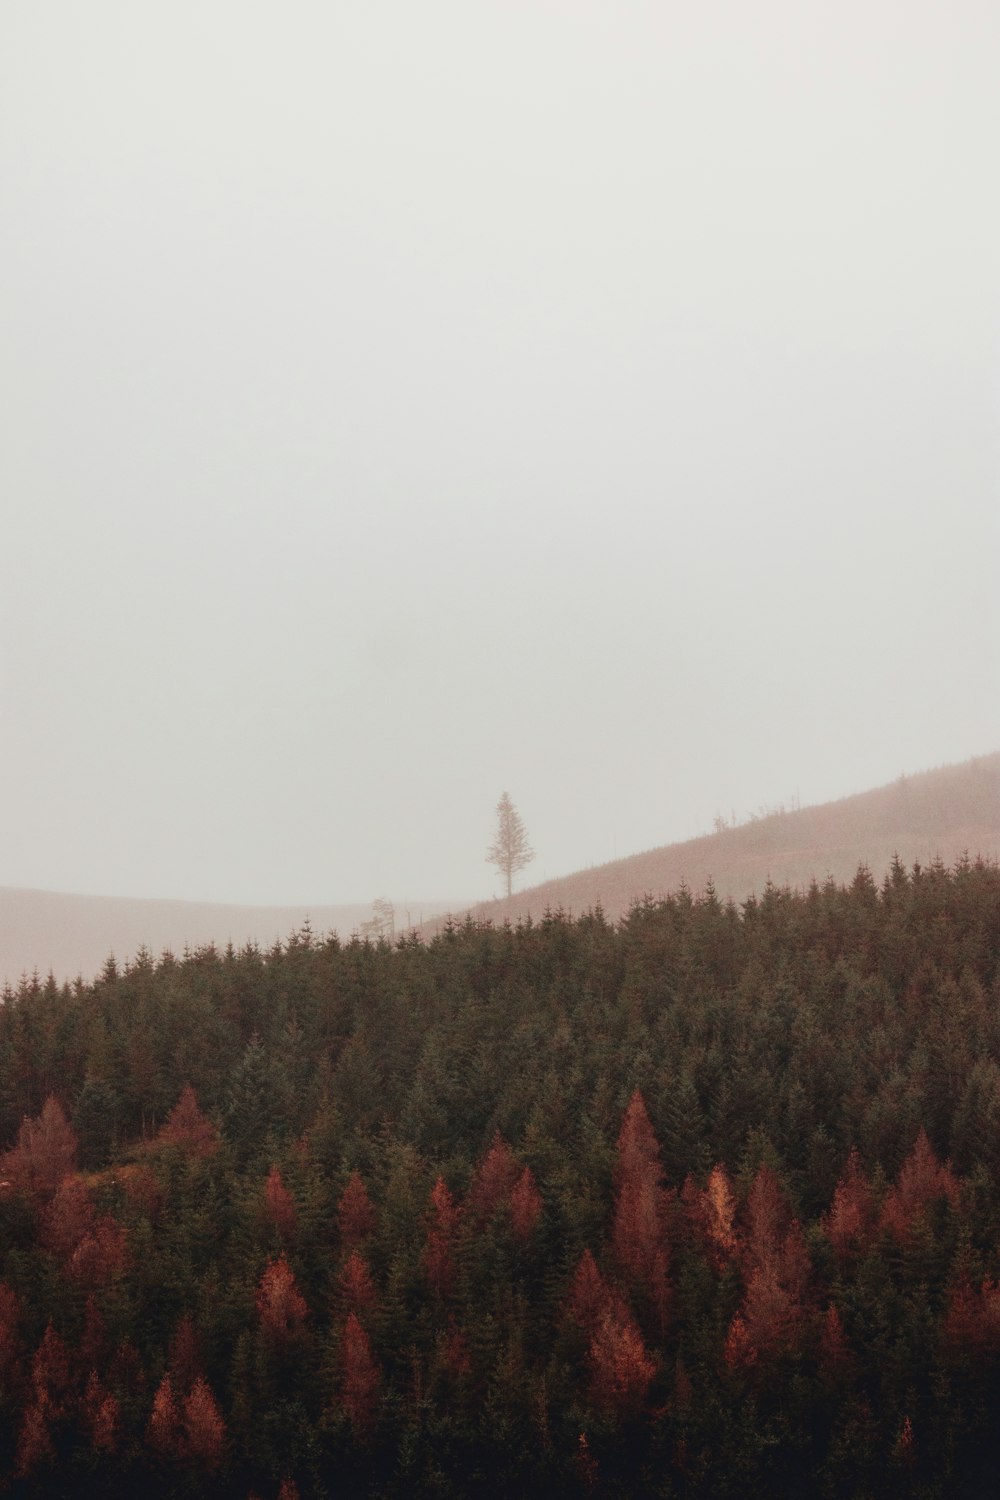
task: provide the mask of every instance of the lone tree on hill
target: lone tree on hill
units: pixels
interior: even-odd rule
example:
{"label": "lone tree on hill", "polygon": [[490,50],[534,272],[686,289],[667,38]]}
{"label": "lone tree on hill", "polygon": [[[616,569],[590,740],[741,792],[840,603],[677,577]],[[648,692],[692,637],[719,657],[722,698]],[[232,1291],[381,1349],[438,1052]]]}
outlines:
{"label": "lone tree on hill", "polygon": [[495,865],[506,880],[506,894],[509,899],[512,892],[512,878],[534,858],[534,852],[530,847],[524,825],[507,792],[503,792],[497,805],[497,826],[495,838],[487,853],[487,861]]}

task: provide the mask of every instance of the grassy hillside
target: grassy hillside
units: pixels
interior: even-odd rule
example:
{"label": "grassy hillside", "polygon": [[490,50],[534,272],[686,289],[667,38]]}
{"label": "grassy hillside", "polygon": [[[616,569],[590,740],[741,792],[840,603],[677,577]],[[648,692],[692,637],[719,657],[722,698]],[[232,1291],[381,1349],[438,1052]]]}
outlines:
{"label": "grassy hillside", "polygon": [[[772,814],[708,836],[658,848],[562,877],[472,909],[475,917],[539,919],[547,909],[580,913],[600,904],[609,918],[621,917],[637,898],[667,894],[685,883],[697,893],[711,880],[720,899],[740,902],[763,891],[768,881],[801,889],[832,876],[838,882],[849,881],[863,862],[880,882],[896,854],[906,866],[940,859],[949,866],[964,852],[989,858],[1000,857],[1000,752],[960,764],[901,778],[892,784],[826,804]],[[442,925],[432,921],[429,932]]]}

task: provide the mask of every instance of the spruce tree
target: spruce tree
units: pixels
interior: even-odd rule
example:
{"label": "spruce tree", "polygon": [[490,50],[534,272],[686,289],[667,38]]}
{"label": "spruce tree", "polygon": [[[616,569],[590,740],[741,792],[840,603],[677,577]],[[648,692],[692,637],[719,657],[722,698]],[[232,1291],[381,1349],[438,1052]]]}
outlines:
{"label": "spruce tree", "polygon": [[495,838],[487,853],[487,861],[495,865],[505,879],[507,899],[511,897],[513,876],[528,864],[534,857],[523,823],[506,790],[499,799],[496,810],[497,825]]}

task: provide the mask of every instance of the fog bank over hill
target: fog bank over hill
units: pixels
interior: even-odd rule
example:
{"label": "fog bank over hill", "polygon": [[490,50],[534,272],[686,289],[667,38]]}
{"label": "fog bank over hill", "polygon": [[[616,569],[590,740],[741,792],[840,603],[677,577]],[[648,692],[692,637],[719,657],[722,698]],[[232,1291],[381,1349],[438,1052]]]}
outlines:
{"label": "fog bank over hill", "polygon": [[808,806],[1000,746],[1000,283],[999,6],[992,2],[684,5],[582,0],[380,0],[351,4],[32,4],[0,7],[0,234],[3,558],[0,598],[0,887],[274,906],[420,891],[485,901],[501,888],[483,858],[498,795],[508,789],[537,852],[532,881],[705,832],[715,814],[796,800]]}
{"label": "fog bank over hill", "polygon": [[[15,985],[22,975],[37,970],[44,977],[51,970],[57,980],[95,977],[111,953],[121,966],[145,947],[157,958],[166,949],[178,956],[185,950],[211,944],[224,948],[230,941],[237,949],[250,942],[266,948],[302,929],[307,921],[316,936],[332,931],[345,939],[373,917],[373,904],[290,906],[256,906],[94,896],[0,888],[0,981]],[[396,920],[398,927],[455,907],[455,902],[414,901],[396,903]]]}
{"label": "fog bank over hill", "polygon": [[[638,898],[668,894],[684,883],[697,895],[711,879],[720,899],[740,902],[763,891],[768,881],[804,890],[812,880],[850,881],[863,863],[879,882],[896,855],[908,866],[939,859],[950,866],[966,853],[992,860],[1000,859],[1000,751],[961,764],[901,777],[888,785],[825,804],[793,810],[780,809],[703,837],[657,848],[597,866],[514,893],[511,899],[479,904],[471,909],[474,916],[497,920],[539,919],[548,910],[563,909],[577,914],[600,904],[608,917],[617,918]],[[439,930],[440,919],[424,925],[428,933]]]}

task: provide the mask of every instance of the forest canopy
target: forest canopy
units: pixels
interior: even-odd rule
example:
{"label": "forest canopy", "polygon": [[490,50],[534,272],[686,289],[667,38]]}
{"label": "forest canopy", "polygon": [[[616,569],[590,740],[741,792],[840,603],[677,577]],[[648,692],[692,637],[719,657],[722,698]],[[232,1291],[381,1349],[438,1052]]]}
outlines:
{"label": "forest canopy", "polygon": [[446,1495],[952,1495],[997,1457],[992,1428],[1000,1349],[1000,871],[966,859],[952,869],[894,866],[880,887],[863,868],[850,885],[767,890],[737,908],[706,892],[638,902],[621,922],[555,913],[517,927],[451,923],[436,939],[341,943],[304,930],[273,949],[214,950],[109,964],[94,984],[25,980],[0,1006],[0,1474],[15,1495],[132,1492],[278,1497]]}

